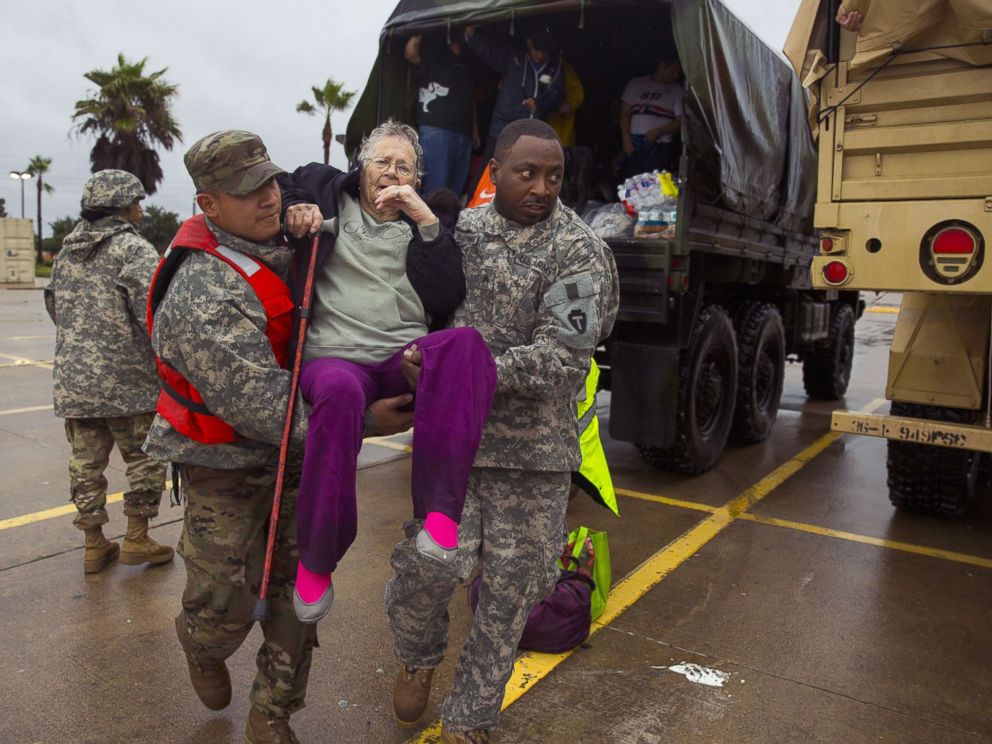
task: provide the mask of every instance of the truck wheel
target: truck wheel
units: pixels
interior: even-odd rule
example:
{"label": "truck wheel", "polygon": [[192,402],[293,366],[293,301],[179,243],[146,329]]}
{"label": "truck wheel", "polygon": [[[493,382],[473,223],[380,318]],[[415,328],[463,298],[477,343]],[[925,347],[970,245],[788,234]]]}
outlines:
{"label": "truck wheel", "polygon": [[[983,455],[979,452],[889,440],[887,462],[889,497],[891,503],[898,509],[919,514],[938,516],[961,516],[974,503],[979,484]],[[914,404],[894,401],[891,407],[891,415],[959,423],[974,423],[975,411]]]}
{"label": "truck wheel", "polygon": [[770,303],[754,303],[746,306],[741,314],[737,333],[738,355],[738,387],[732,434],[742,443],[757,443],[765,440],[770,434],[776,419],[784,382],[786,348],[784,327],[778,308]]}
{"label": "truck wheel", "polygon": [[714,466],[726,444],[733,419],[737,384],[737,352],[733,326],[725,310],[721,306],[711,305],[704,308],[697,322],[691,341],[680,366],[679,397],[676,442],[671,448],[640,447],[641,455],[646,462],[660,468],[696,474],[706,471]]}
{"label": "truck wheel", "polygon": [[803,365],[803,383],[807,395],[813,398],[829,400],[837,400],[844,396],[848,387],[853,362],[855,337],[854,336],[855,316],[853,308],[848,304],[841,304],[835,310],[831,319],[828,340],[815,345],[804,354]]}

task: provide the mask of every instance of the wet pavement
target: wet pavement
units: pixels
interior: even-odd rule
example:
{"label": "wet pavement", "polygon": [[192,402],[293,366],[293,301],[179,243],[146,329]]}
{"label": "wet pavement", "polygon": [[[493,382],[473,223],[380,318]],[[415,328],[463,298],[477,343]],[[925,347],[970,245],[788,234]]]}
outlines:
{"label": "wet pavement", "polygon": [[[610,604],[587,643],[568,656],[522,655],[508,689],[509,706],[494,742],[579,742],[992,742],[992,516],[989,509],[957,522],[898,515],[886,501],[884,441],[829,433],[830,404],[805,399],[799,365],[790,365],[779,419],[771,440],[759,446],[730,446],[716,470],[692,479],[645,467],[630,444],[605,442],[619,496],[622,517],[617,520],[582,495],[570,505],[569,522],[609,531],[615,582]],[[0,507],[0,743],[181,742],[209,744],[241,741],[260,633],[256,630],[230,662],[235,697],[229,709],[214,714],[201,707],[191,690],[172,624],[184,581],[182,562],[151,569],[116,565],[99,575],[83,576],[81,540],[67,501],[67,447],[61,422],[51,413],[51,362],[54,335],[37,290],[0,290],[0,456],[4,477]],[[408,514],[409,459],[404,436],[365,445],[359,479],[360,533],[335,576],[336,598],[332,616],[320,624],[306,709],[292,719],[302,742],[367,744],[436,740],[430,722],[421,733],[401,730],[393,723],[389,698],[396,666],[381,604],[389,553]],[[899,297],[882,297],[857,325],[859,343],[847,409],[882,406],[887,350]],[[428,722],[434,721],[470,618],[461,591],[452,602],[452,654],[438,670]],[[154,538],[175,545],[181,513],[164,500]],[[111,494],[125,487],[122,463],[115,455],[108,473]],[[119,537],[125,527],[118,495],[106,533]]]}

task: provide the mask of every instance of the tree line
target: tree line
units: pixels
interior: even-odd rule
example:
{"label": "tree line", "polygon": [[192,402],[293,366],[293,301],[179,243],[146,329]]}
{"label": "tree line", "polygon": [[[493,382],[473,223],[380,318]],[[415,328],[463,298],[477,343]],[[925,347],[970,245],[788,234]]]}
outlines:
{"label": "tree line", "polygon": [[[148,57],[131,62],[122,54],[118,54],[116,65],[108,70],[94,69],[83,75],[96,88],[75,104],[71,132],[79,136],[92,136],[95,140],[90,153],[91,172],[107,169],[125,170],[137,176],[150,196],[155,193],[164,176],[160,164],[158,149],[172,150],[176,143],[182,143],[182,130],[172,111],[180,87],[165,78],[168,68],[146,73]],[[345,91],[343,85],[329,78],[324,84],[312,87],[313,101],[304,100],[295,107],[299,113],[324,117],[321,135],[324,163],[328,164],[333,136],[330,119],[331,113],[347,109],[356,91]],[[40,263],[43,251],[55,254],[76,220],[72,217],[64,217],[49,223],[52,233],[51,237],[42,239],[42,196],[55,190],[44,180],[52,165],[52,159],[38,155],[32,158],[24,171],[34,176],[37,193],[37,254]],[[179,214],[149,205],[138,229],[162,252],[179,227]],[[0,198],[0,216],[5,216],[4,203]]]}

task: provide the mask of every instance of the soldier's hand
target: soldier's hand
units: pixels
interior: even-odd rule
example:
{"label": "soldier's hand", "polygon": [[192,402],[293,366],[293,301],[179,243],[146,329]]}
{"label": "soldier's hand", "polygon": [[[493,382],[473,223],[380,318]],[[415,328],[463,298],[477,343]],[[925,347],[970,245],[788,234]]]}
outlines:
{"label": "soldier's hand", "polygon": [[416,392],[422,363],[422,353],[414,343],[404,353],[401,362],[401,371],[408,384],[412,390]]}
{"label": "soldier's hand", "polygon": [[533,98],[527,98],[522,101],[522,105],[529,109],[532,113],[536,113],[537,105],[537,101]]}
{"label": "soldier's hand", "polygon": [[324,218],[319,208],[313,204],[298,204],[289,207],[286,212],[285,229],[292,236],[298,238],[316,234],[320,228]]}
{"label": "soldier's hand", "polygon": [[855,33],[859,31],[863,23],[863,17],[861,13],[857,11],[846,12],[842,6],[838,11],[836,18],[837,23],[847,30]]}
{"label": "soldier's hand", "polygon": [[369,406],[368,411],[373,421],[373,427],[376,434],[383,436],[387,436],[400,433],[409,429],[413,423],[413,411],[403,412],[396,410],[412,402],[414,396],[410,394],[405,394],[396,397],[380,399],[375,401]]}

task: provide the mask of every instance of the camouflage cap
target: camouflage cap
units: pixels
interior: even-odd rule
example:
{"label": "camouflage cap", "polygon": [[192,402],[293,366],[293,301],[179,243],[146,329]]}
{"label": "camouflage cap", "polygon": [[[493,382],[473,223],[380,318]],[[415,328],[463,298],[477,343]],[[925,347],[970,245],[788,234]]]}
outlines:
{"label": "camouflage cap", "polygon": [[134,175],[126,171],[113,169],[105,169],[97,172],[87,181],[82,190],[81,205],[82,209],[117,208],[130,207],[135,201],[146,197],[146,193],[140,180]]}
{"label": "camouflage cap", "polygon": [[184,156],[184,162],[198,192],[214,189],[237,196],[242,196],[251,193],[275,176],[285,172],[270,161],[265,146],[257,135],[241,130],[224,130],[207,135],[193,144]]}

